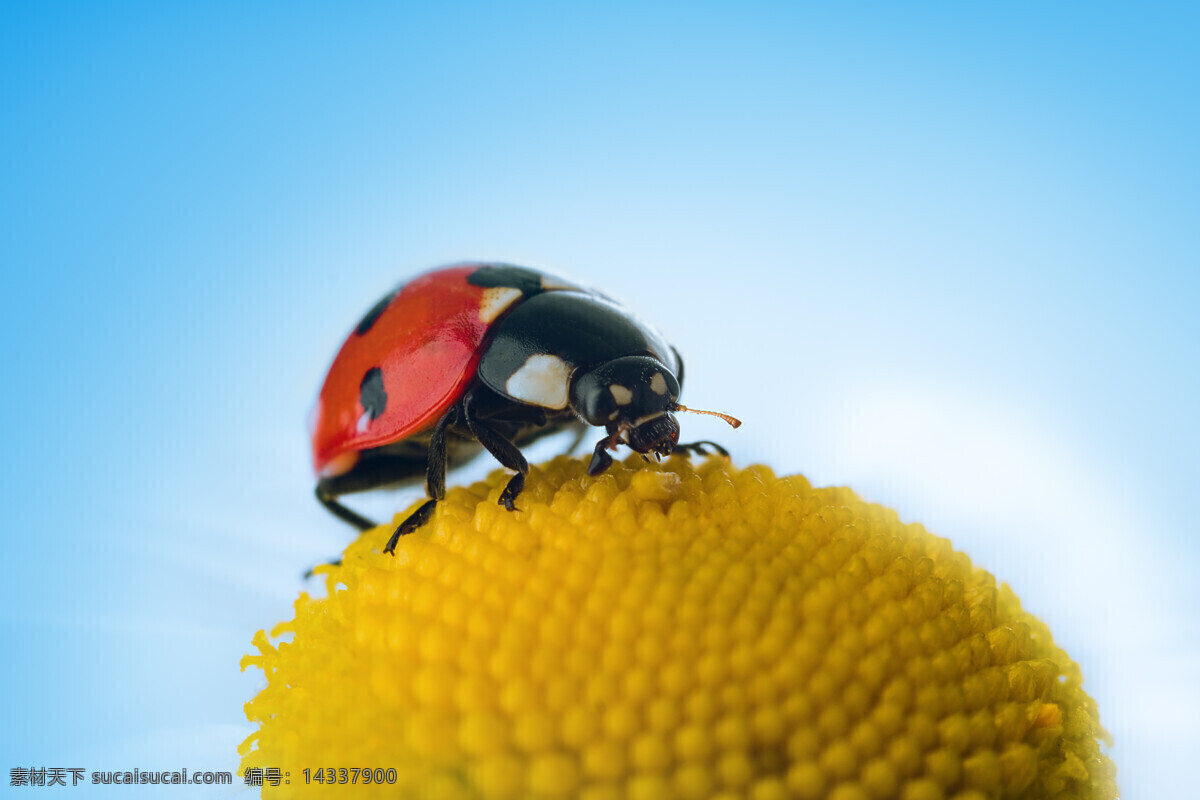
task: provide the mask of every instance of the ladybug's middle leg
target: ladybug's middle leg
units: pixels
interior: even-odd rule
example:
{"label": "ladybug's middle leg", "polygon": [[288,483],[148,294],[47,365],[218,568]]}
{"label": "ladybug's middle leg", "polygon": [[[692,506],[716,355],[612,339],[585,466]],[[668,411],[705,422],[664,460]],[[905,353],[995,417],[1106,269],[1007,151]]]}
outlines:
{"label": "ladybug's middle leg", "polygon": [[463,404],[464,416],[470,432],[483,447],[505,467],[517,471],[509,481],[497,502],[510,511],[516,510],[515,501],[523,489],[526,475],[529,470],[528,462],[518,448],[507,438],[477,416],[477,411],[479,404],[475,391],[471,391],[464,397]]}
{"label": "ladybug's middle leg", "polygon": [[446,433],[448,428],[458,422],[459,410],[457,403],[439,420],[432,432],[429,445],[426,476],[428,493],[430,498],[398,526],[385,546],[383,552],[393,554],[400,537],[414,531],[424,525],[430,519],[438,501],[445,498],[445,482],[447,455]]}

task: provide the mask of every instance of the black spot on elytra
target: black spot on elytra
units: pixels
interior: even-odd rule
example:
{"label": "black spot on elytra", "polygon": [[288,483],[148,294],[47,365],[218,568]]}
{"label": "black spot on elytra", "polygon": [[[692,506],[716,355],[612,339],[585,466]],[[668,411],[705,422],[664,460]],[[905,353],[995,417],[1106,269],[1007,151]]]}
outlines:
{"label": "black spot on elytra", "polygon": [[505,287],[518,289],[527,297],[540,293],[544,290],[542,286],[542,274],[534,270],[509,264],[490,264],[481,267],[467,277],[468,283],[472,285],[487,288]]}
{"label": "black spot on elytra", "polygon": [[360,321],[354,331],[356,335],[360,336],[364,335],[370,330],[377,320],[390,304],[398,292],[394,290],[383,297],[372,307]]}
{"label": "black spot on elytra", "polygon": [[360,385],[360,403],[371,420],[377,419],[386,409],[387,397],[383,383],[383,374],[381,369],[373,366],[365,375]]}

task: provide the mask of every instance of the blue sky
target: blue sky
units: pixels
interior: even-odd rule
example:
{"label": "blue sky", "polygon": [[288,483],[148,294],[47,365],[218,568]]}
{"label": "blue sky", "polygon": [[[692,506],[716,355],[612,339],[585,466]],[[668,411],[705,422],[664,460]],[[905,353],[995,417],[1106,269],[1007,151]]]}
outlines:
{"label": "blue sky", "polygon": [[[428,266],[471,257],[529,263],[602,287],[662,327],[688,360],[686,403],[734,412],[747,423],[736,434],[705,418],[685,419],[685,438],[720,438],[742,463],[763,462],[822,484],[845,484],[946,536],[1015,590],[1077,660],[1117,744],[1113,752],[1127,797],[1178,796],[1188,780],[1200,658],[1197,592],[1200,369],[1198,14],[1194,6],[875,4],[438,4],[91,4],[9,2],[0,13],[0,328],[7,346],[2,481],[10,575],[4,583],[5,703],[19,721],[1,739],[4,765],[233,769],[232,747],[250,730],[240,711],[261,678],[236,671],[253,632],[288,616],[304,568],[342,548],[349,533],[312,501],[304,418],[342,336],[385,289]],[[367,497],[360,507],[385,515],[414,495]],[[451,480],[466,480],[490,468],[479,462]]]}

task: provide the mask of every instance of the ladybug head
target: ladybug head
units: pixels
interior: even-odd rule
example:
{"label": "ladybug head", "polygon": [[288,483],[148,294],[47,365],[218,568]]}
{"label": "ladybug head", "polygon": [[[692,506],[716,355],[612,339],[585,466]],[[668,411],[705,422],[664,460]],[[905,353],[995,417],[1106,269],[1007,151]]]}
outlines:
{"label": "ladybug head", "polygon": [[612,433],[620,432],[628,445],[639,453],[655,452],[664,456],[670,454],[678,440],[680,427],[673,413],[680,390],[679,384],[674,374],[652,356],[625,356],[602,364],[575,375],[570,388],[570,405],[583,420],[592,425],[604,427]]}

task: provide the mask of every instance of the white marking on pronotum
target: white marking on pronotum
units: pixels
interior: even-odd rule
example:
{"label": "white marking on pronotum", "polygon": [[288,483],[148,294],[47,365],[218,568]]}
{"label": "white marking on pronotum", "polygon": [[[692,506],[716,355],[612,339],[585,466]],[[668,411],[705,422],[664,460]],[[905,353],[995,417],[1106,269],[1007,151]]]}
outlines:
{"label": "white marking on pronotum", "polygon": [[519,289],[507,287],[493,287],[484,290],[479,309],[479,318],[482,323],[489,324],[521,297],[523,293]]}
{"label": "white marking on pronotum", "polygon": [[650,383],[650,387],[657,395],[665,395],[668,389],[667,384],[663,375],[661,372],[656,372],[652,377]]}
{"label": "white marking on pronotum", "polygon": [[622,406],[630,404],[633,398],[633,392],[628,388],[622,385],[613,383],[615,384],[610,384],[609,389],[615,400],[618,405]]}
{"label": "white marking on pronotum", "polygon": [[564,409],[568,404],[571,368],[560,358],[550,354],[536,354],[528,357],[525,363],[506,381],[505,388],[509,395],[517,400],[550,409]]}

